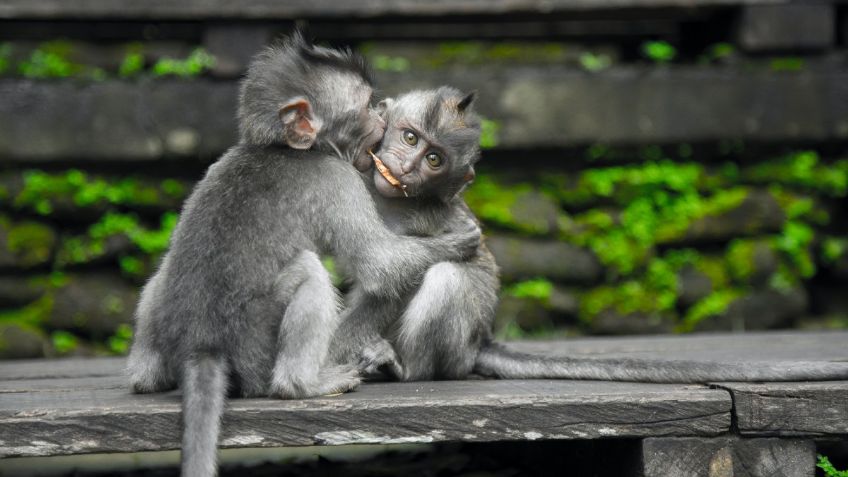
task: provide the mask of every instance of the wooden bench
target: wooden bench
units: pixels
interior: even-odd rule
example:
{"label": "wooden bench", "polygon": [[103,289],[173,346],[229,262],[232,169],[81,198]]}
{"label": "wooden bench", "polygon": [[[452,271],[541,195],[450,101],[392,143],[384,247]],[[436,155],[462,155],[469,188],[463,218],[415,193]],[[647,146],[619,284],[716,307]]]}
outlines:
{"label": "wooden bench", "polygon": [[[815,439],[844,438],[848,435],[848,381],[795,383],[711,383],[704,386],[556,380],[470,380],[408,383],[368,383],[352,394],[303,400],[239,399],[228,401],[220,444],[223,448],[366,444],[556,440],[632,439],[640,445],[642,472],[647,476],[748,476],[813,476]],[[165,450],[179,447],[180,425],[180,393],[133,395],[128,392],[120,358],[7,362],[0,364],[0,458]],[[782,333],[590,339],[549,342],[519,342],[512,345],[523,350],[575,356],[624,355],[649,364],[678,359],[750,363],[751,367],[763,362],[848,362],[848,332]]]}

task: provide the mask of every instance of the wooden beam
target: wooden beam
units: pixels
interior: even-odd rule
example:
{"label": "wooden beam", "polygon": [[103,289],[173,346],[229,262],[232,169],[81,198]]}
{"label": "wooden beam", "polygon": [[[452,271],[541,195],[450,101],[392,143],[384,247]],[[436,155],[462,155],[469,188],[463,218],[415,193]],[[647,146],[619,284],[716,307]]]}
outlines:
{"label": "wooden beam", "polygon": [[330,0],[296,0],[292,1],[248,0],[235,3],[224,0],[186,0],[178,2],[167,0],[134,1],[130,0],[5,0],[0,7],[0,18],[24,18],[57,19],[70,17],[89,20],[96,18],[175,19],[284,19],[312,17],[366,18],[380,16],[496,15],[521,13],[540,14],[602,10],[653,8],[694,8],[724,6],[789,3],[788,0],[471,0],[424,2],[413,0],[356,0],[341,2]]}
{"label": "wooden beam", "polygon": [[[471,381],[365,384],[356,392],[334,397],[285,401],[270,399],[230,399],[224,417],[221,443],[222,447],[266,447],[296,445],[333,445],[363,443],[420,443],[444,441],[482,442],[508,440],[620,438],[678,434],[708,436],[729,431],[731,402],[728,393],[703,387],[600,382],[548,381]],[[78,378],[56,380],[4,381],[0,395],[0,457],[175,449],[179,446],[180,422],[180,396],[176,393],[133,395],[127,391],[124,377]]]}

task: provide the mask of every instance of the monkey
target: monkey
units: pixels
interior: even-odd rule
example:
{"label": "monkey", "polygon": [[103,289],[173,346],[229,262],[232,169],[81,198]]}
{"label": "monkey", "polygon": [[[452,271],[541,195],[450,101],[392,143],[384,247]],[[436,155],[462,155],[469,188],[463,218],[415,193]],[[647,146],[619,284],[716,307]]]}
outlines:
{"label": "monkey", "polygon": [[[335,361],[356,364],[364,375],[385,374],[406,381],[438,379],[465,379],[472,374],[503,379],[555,378],[677,383],[702,383],[711,381],[760,380],[779,381],[841,379],[848,377],[848,363],[832,363],[824,366],[808,363],[753,368],[745,364],[712,364],[689,361],[664,362],[646,366],[646,361],[621,358],[575,358],[551,357],[518,352],[494,341],[492,331],[499,287],[497,266],[485,243],[481,243],[474,255],[464,262],[439,262],[428,269],[421,284],[402,299],[391,302],[372,300],[354,285],[347,310],[331,347]],[[473,110],[474,94],[465,95],[449,86],[433,90],[415,91],[381,102],[378,108],[387,123],[386,133],[376,155],[388,178],[376,167],[367,180],[384,220],[397,234],[437,235],[452,221],[474,216],[458,194],[475,176],[474,166],[479,159],[480,120]]]}
{"label": "monkey", "polygon": [[135,331],[127,366],[131,390],[139,394],[182,388],[183,435],[181,464],[183,475],[215,475],[217,441],[225,396],[300,398],[350,391],[361,382],[356,370],[348,365],[334,365],[327,361],[328,345],[338,322],[339,297],[318,257],[327,252],[343,260],[366,295],[378,300],[401,296],[431,264],[446,260],[462,260],[473,253],[481,238],[477,224],[469,220],[439,237],[397,236],[385,226],[357,169],[371,165],[366,151],[380,140],[386,123],[371,108],[372,82],[365,59],[349,50],[313,46],[298,32],[257,54],[240,86],[238,113],[239,141],[212,165],[187,198],[161,264],[142,291],[135,315]]}

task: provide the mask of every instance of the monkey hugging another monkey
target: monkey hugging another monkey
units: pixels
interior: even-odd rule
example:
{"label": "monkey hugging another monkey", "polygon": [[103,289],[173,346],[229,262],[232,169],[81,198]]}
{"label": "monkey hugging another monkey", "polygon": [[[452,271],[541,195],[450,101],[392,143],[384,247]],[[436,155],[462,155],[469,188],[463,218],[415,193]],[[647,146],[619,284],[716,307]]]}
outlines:
{"label": "monkey hugging another monkey", "polygon": [[[371,108],[372,84],[365,61],[354,52],[313,46],[298,33],[256,55],[241,86],[238,111],[239,141],[208,170],[186,201],[163,261],[143,290],[135,315],[135,335],[127,365],[132,390],[140,394],[182,388],[182,473],[188,477],[216,474],[216,446],[225,396],[303,398],[348,391],[359,385],[361,375],[382,371],[400,380],[461,379],[473,373],[505,378],[541,377],[689,382],[705,380],[846,378],[844,366],[824,376],[782,369],[750,371],[741,366],[716,369],[689,363],[654,370],[622,359],[555,359],[516,353],[492,341],[491,330],[499,285],[495,260],[480,240],[480,228],[459,194],[472,179],[479,152],[480,121],[473,109],[474,97],[448,87],[409,93]],[[339,296],[319,258],[324,252],[337,258],[355,282],[346,309],[340,318]]]}

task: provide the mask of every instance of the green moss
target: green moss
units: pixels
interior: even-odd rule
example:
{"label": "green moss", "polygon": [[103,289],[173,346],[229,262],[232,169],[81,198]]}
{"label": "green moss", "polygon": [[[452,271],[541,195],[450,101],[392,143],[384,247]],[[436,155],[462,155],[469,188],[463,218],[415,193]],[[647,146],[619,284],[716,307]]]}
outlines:
{"label": "green moss", "polygon": [[52,253],[56,240],[55,234],[50,227],[36,222],[26,221],[13,224],[4,218],[0,216],[0,226],[6,230],[6,239],[8,251],[15,255],[22,266],[29,267],[41,264],[48,261]]}
{"label": "green moss", "polygon": [[746,294],[743,290],[731,288],[717,290],[699,301],[687,310],[681,323],[678,327],[678,331],[688,332],[693,330],[696,325],[708,318],[721,315],[726,311],[730,304]]}
{"label": "green moss", "polygon": [[499,139],[498,134],[501,128],[501,124],[497,121],[486,119],[482,119],[481,124],[480,147],[483,149],[490,149],[496,147],[499,143]]}
{"label": "green moss", "polygon": [[504,288],[504,292],[509,295],[518,298],[526,298],[536,300],[546,304],[549,300],[553,289],[553,285],[549,280],[542,278],[538,278],[512,284]]}
{"label": "green moss", "polygon": [[727,268],[731,277],[736,281],[740,283],[747,283],[755,270],[754,254],[757,246],[757,242],[753,240],[743,239],[735,239],[728,245],[725,257]]}
{"label": "green moss", "polygon": [[25,77],[36,79],[63,78],[74,77],[99,80],[105,79],[106,74],[102,69],[73,62],[70,58],[74,47],[68,42],[60,40],[42,43],[37,49],[32,51],[28,59],[21,61],[18,65],[18,72]]}
{"label": "green moss", "polygon": [[603,71],[612,65],[612,58],[608,55],[602,53],[598,54],[591,52],[582,52],[579,57],[579,62],[582,68],[588,71],[593,72]]}
{"label": "green moss", "polygon": [[158,186],[145,183],[131,177],[110,181],[102,178],[92,177],[77,169],[72,169],[62,173],[48,173],[37,170],[26,171],[23,175],[24,186],[14,199],[13,204],[16,208],[30,209],[42,215],[50,215],[55,209],[55,204],[60,203],[72,204],[78,207],[102,207],[110,205],[129,206],[161,206],[165,197],[175,200],[184,196],[186,188],[182,183],[173,179],[163,180]]}
{"label": "green moss", "polygon": [[821,255],[824,262],[825,263],[831,264],[836,262],[845,255],[846,251],[848,251],[848,238],[842,237],[827,237],[822,241],[821,250]]}
{"label": "green moss", "polygon": [[513,209],[519,199],[523,196],[537,192],[534,187],[526,183],[511,185],[500,184],[490,175],[480,175],[466,191],[464,197],[469,206],[480,219],[493,225],[529,234],[544,234],[548,232],[548,224],[543,224],[532,221],[528,221],[516,216]]}
{"label": "green moss", "polygon": [[162,58],[155,63],[152,69],[153,74],[157,76],[176,76],[185,78],[197,76],[214,67],[216,63],[215,57],[201,48],[195,48],[187,58],[181,60],[167,57]]}
{"label": "green moss", "polygon": [[140,277],[146,269],[144,262],[138,257],[130,255],[119,257],[119,266],[124,274],[131,277]]}
{"label": "green moss", "polygon": [[19,309],[0,311],[0,322],[6,322],[37,327],[48,321],[52,313],[54,305],[54,299],[52,295],[48,293],[35,301]]}
{"label": "green moss", "polygon": [[706,48],[703,53],[699,56],[698,61],[700,63],[711,63],[724,60],[734,55],[736,51],[734,46],[729,43],[715,43]]}
{"label": "green moss", "polygon": [[384,55],[385,54],[376,54],[370,58],[371,63],[376,70],[396,72],[404,72],[410,70],[410,60],[404,57]]}
{"label": "green moss", "polygon": [[801,222],[791,220],[786,222],[782,231],[779,235],[775,237],[773,242],[776,249],[780,251],[789,261],[795,272],[801,277],[806,279],[812,277],[816,272],[816,266],[812,254],[812,244],[815,237],[815,231],[809,226]]}
{"label": "green moss", "polygon": [[805,61],[801,58],[797,57],[779,57],[770,59],[769,66],[772,71],[779,72],[781,71],[788,72],[800,71],[804,69],[805,65]]}
{"label": "green moss", "polygon": [[0,43],[0,75],[4,74],[9,69],[10,63],[10,58],[12,50],[11,46],[7,43]]}
{"label": "green moss", "polygon": [[671,310],[668,299],[662,299],[656,290],[652,290],[645,282],[634,280],[630,280],[620,284],[600,286],[590,290],[581,297],[578,317],[584,322],[589,322],[602,312],[612,310],[622,315],[628,315],[638,313],[649,315],[655,315],[661,312]]}
{"label": "green moss", "polygon": [[75,350],[78,346],[79,342],[76,336],[66,331],[59,330],[53,332],[51,335],[51,341],[56,352],[60,354],[66,354]]}
{"label": "green moss", "polygon": [[144,68],[145,60],[143,52],[143,46],[138,43],[134,43],[127,46],[127,51],[119,67],[118,74],[121,78],[128,78],[136,76],[142,72]]}
{"label": "green moss", "polygon": [[776,184],[810,190],[833,197],[845,197],[848,193],[848,159],[843,159],[830,164],[823,164],[815,151],[799,151],[774,160],[765,162],[742,170],[742,178],[753,183]]}
{"label": "green moss", "polygon": [[121,355],[127,354],[132,340],[133,332],[131,326],[124,324],[119,325],[114,334],[107,339],[106,343],[109,350],[112,354]]}
{"label": "green moss", "polygon": [[823,472],[826,477],[848,477],[848,470],[838,470],[834,467],[826,456],[817,453],[817,462],[816,467],[820,468]]}
{"label": "green moss", "polygon": [[[167,249],[170,236],[178,220],[178,215],[172,212],[168,212],[162,215],[159,229],[149,229],[143,226],[134,214],[107,213],[96,223],[90,226],[86,235],[68,238],[63,243],[57,255],[57,265],[61,267],[74,264],[85,263],[102,256],[106,251],[106,240],[116,236],[125,236],[141,251],[150,255],[162,253]],[[120,266],[133,269],[137,263],[125,257]]]}
{"label": "green moss", "polygon": [[643,56],[657,63],[669,63],[676,57],[677,51],[675,47],[669,43],[664,41],[649,41],[642,44],[641,49]]}

